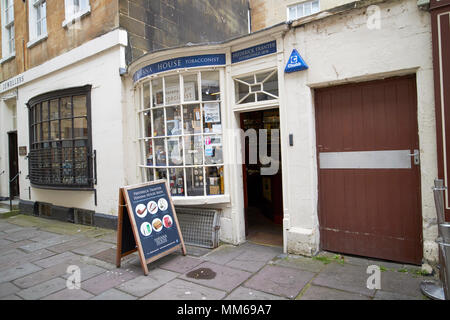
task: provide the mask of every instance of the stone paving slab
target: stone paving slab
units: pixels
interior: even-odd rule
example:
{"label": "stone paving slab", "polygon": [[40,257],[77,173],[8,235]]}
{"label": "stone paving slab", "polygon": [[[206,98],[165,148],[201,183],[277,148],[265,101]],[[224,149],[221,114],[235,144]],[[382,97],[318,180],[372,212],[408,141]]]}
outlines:
{"label": "stone paving slab", "polygon": [[22,251],[15,249],[0,257],[0,271],[2,271],[10,268],[24,263],[31,262],[49,257],[56,254],[45,249],[39,250],[32,253],[27,254]]}
{"label": "stone paving slab", "polygon": [[373,299],[374,300],[423,300],[427,298],[424,296],[410,296],[397,293],[382,291],[384,290],[377,290],[377,291]]}
{"label": "stone paving slab", "polygon": [[223,245],[221,246],[202,257],[203,260],[205,260],[218,264],[223,265],[229,262],[238,256],[242,253],[240,250],[236,250],[235,246],[229,245]]}
{"label": "stone paving slab", "polygon": [[194,278],[188,277],[186,273],[179,278],[200,284],[229,292],[238,286],[250,277],[252,274],[248,272],[231,268],[226,266],[224,266],[209,262],[204,263],[199,265],[189,272],[203,268],[204,269],[211,269],[216,275],[211,279],[204,279]]}
{"label": "stone paving slab", "polygon": [[302,256],[297,256],[289,255],[275,260],[274,259],[273,264],[275,265],[287,267],[294,268],[315,273],[319,272],[326,267],[323,262]]}
{"label": "stone paving slab", "polygon": [[315,274],[307,271],[300,271],[296,269],[283,267],[279,266],[267,265],[260,271],[244,284],[244,286],[250,288],[269,293],[286,297],[290,299],[295,298],[307,283],[313,278]]}
{"label": "stone paving slab", "polygon": [[139,276],[116,287],[120,290],[138,297],[142,297],[146,295],[155,289],[163,285],[173,279],[177,277],[179,274],[170,271],[159,269],[150,270],[148,276]]}
{"label": "stone paving slab", "polygon": [[200,264],[204,262],[203,260],[197,258],[193,258],[188,256],[177,255],[179,256],[173,257],[170,260],[159,265],[159,269],[160,268],[168,270],[179,273],[185,273],[191,270]]}
{"label": "stone paving slab", "polygon": [[81,257],[71,252],[65,252],[63,253],[54,255],[50,257],[36,261],[33,263],[43,268],[48,268],[54,265],[65,263],[75,264],[80,261],[81,261]]}
{"label": "stone paving slab", "polygon": [[35,243],[29,240],[22,240],[24,241],[14,242],[13,242],[4,246],[0,248],[0,256],[2,256],[11,251],[12,250],[17,249],[25,245]]}
{"label": "stone paving slab", "polygon": [[48,247],[47,249],[57,253],[61,253],[79,248],[93,243],[95,242],[95,240],[88,238],[77,238],[60,244]]}
{"label": "stone paving slab", "polygon": [[[93,258],[107,262],[111,264],[115,264],[116,262],[117,249],[111,248],[104,250],[92,255]],[[122,258],[121,263],[125,263],[128,259],[133,259],[134,257],[133,255],[129,255]]]}
{"label": "stone paving slab", "polygon": [[0,299],[1,300],[23,300],[22,298],[16,295],[11,295],[1,298]]}
{"label": "stone paving slab", "polygon": [[375,290],[369,290],[366,286],[368,275],[366,272],[367,268],[366,267],[347,264],[342,265],[338,263],[329,263],[324,269],[313,281],[313,284],[324,287],[327,287],[355,293],[373,297],[375,293]]}
{"label": "stone paving slab", "polygon": [[81,288],[95,295],[98,295],[110,289],[128,281],[138,276],[137,274],[120,270],[117,271],[108,271],[85,281],[81,282]]}
{"label": "stone paving slab", "polygon": [[88,256],[92,256],[98,253],[108,249],[111,249],[112,245],[111,243],[101,242],[96,242],[91,244],[79,247],[72,250],[71,251],[78,254]]}
{"label": "stone paving slab", "polygon": [[6,297],[12,295],[17,292],[21,289],[10,282],[0,283],[0,298]]}
{"label": "stone paving slab", "polygon": [[41,235],[41,231],[38,230],[33,228],[26,228],[28,229],[23,229],[18,232],[11,233],[7,234],[7,235],[4,239],[15,242],[26,240],[32,240],[31,238],[37,237]]}
{"label": "stone paving slab", "polygon": [[19,287],[24,289],[27,288],[32,287],[39,284],[47,281],[61,276],[65,274],[68,266],[68,264],[61,263],[63,264],[54,265],[23,277],[17,279],[12,282]]}
{"label": "stone paving slab", "polygon": [[137,298],[133,296],[113,288],[104,292],[99,295],[95,296],[92,300],[136,300]]}
{"label": "stone paving slab", "polygon": [[330,288],[311,285],[302,295],[299,299],[302,300],[371,300],[368,296],[363,295],[344,291]]}
{"label": "stone paving slab", "polygon": [[196,257],[200,257],[203,256],[212,251],[212,249],[208,248],[194,246],[190,245],[186,245],[186,250],[188,255]]}
{"label": "stone paving slab", "polygon": [[207,287],[177,278],[173,280],[149,294],[143,297],[142,300],[218,300],[224,298],[226,294],[226,292],[220,290]]}
{"label": "stone paving slab", "polygon": [[33,264],[29,263],[23,263],[25,264],[17,265],[6,270],[0,272],[0,283],[11,281],[24,276],[38,271],[42,269],[41,268]]}
{"label": "stone paving slab", "polygon": [[249,243],[247,243],[239,247],[239,249],[242,253],[227,263],[225,264],[228,266],[239,269],[251,272],[255,272],[261,269],[267,262],[271,260],[277,256],[282,253],[282,248],[274,247],[266,247]]}
{"label": "stone paving slab", "polygon": [[70,236],[64,235],[60,235],[55,237],[37,242],[33,242],[29,244],[20,247],[20,250],[21,249],[27,252],[31,252],[46,248],[55,245],[63,243],[71,240],[72,239]]}
{"label": "stone paving slab", "polygon": [[[75,265],[80,268],[80,273],[81,281],[84,281],[106,272],[107,270],[103,268],[93,265],[83,263],[79,263]],[[66,272],[61,276],[65,279],[66,279],[72,275]],[[67,263],[66,265],[66,269],[68,267]]]}
{"label": "stone paving slab", "polygon": [[432,277],[421,277],[413,275],[407,273],[395,272],[385,271],[387,272],[381,272],[381,290],[395,293],[407,296],[416,297],[422,298],[423,296],[420,290],[420,285],[423,280],[428,279],[428,280]]}
{"label": "stone paving slab", "polygon": [[225,298],[225,300],[287,300],[286,298],[270,294],[256,290],[248,288],[242,287],[238,287]]}
{"label": "stone paving slab", "polygon": [[66,280],[59,278],[55,278],[32,287],[17,292],[17,295],[26,300],[35,300],[43,298],[49,295],[66,288]]}
{"label": "stone paving slab", "polygon": [[42,299],[45,300],[86,300],[90,299],[95,296],[81,289],[67,289],[66,287],[66,289],[59,291],[48,296]]}

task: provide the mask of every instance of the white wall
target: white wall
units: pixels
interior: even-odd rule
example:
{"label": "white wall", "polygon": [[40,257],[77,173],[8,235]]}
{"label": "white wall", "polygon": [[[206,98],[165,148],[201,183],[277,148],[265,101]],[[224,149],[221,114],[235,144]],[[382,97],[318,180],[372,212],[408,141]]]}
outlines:
{"label": "white wall", "polygon": [[[285,37],[284,59],[287,61],[293,48],[297,49],[309,66],[308,70],[285,75],[285,89],[287,114],[284,122],[294,136],[295,145],[287,153],[290,175],[297,178],[289,180],[290,198],[288,206],[290,211],[291,229],[289,233],[288,248],[289,252],[308,253],[318,249],[318,230],[317,207],[318,198],[317,179],[315,122],[313,98],[313,88],[355,81],[362,81],[397,75],[417,73],[418,119],[421,160],[422,208],[424,231],[424,255],[427,260],[437,260],[437,248],[434,241],[437,234],[435,220],[434,202],[431,188],[437,175],[437,164],[431,38],[430,15],[418,9],[416,0],[404,1],[390,1],[379,5],[381,16],[381,28],[372,30],[367,27],[368,18],[363,9],[333,16],[289,31]],[[308,243],[299,243],[307,239]]]}
{"label": "white wall", "polygon": [[[15,98],[10,98],[12,99],[4,100],[0,99],[0,197],[9,197],[9,145],[8,136],[7,132],[15,129],[13,125],[13,108],[15,108]],[[3,170],[5,172],[2,174]]]}
{"label": "white wall", "polygon": [[21,199],[26,200],[49,202],[61,206],[87,209],[106,214],[117,215],[118,197],[119,187],[124,186],[124,179],[122,103],[122,86],[119,71],[122,56],[120,47],[116,46],[36,80],[25,84],[19,88],[19,97],[17,105],[18,117],[18,146],[29,146],[28,123],[28,110],[25,104],[31,98],[46,92],[91,84],[91,108],[92,140],[93,150],[97,150],[97,176],[98,184],[94,187],[97,189],[98,205],[95,207],[94,193],[90,191],[62,191],[31,188],[31,199],[28,198],[28,188],[30,184],[25,178],[28,173],[28,164],[24,157],[19,157],[19,163],[22,173],[20,182],[21,194]]}

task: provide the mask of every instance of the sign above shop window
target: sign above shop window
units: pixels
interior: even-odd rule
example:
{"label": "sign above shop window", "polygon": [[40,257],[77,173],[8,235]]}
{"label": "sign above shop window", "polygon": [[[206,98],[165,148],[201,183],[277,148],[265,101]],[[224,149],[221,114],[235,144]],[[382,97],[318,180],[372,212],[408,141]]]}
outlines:
{"label": "sign above shop window", "polygon": [[225,65],[225,54],[212,54],[208,55],[202,55],[194,56],[182,57],[161,61],[147,66],[142,68],[136,72],[133,76],[133,81],[136,82],[141,79],[150,75],[162,72],[167,71],[183,68],[188,68],[206,66]]}
{"label": "sign above shop window", "polygon": [[305,70],[309,68],[305,61],[302,58],[296,49],[293,49],[293,50],[286,66],[285,71],[287,73],[288,73]]}
{"label": "sign above shop window", "polygon": [[277,51],[276,40],[269,42],[261,44],[234,52],[232,52],[232,63],[235,63],[251,59],[270,54],[274,53]]}

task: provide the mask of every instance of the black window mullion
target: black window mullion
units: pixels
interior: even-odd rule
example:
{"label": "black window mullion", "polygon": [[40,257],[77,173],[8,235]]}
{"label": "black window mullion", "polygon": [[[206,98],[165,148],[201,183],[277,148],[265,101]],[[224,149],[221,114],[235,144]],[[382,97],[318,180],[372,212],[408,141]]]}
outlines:
{"label": "black window mullion", "polygon": [[71,109],[71,117],[72,127],[71,125],[72,132],[71,136],[72,140],[72,168],[73,184],[76,184],[75,163],[75,144],[76,146],[75,140],[75,136],[74,121],[75,123],[74,116],[74,111],[73,96],[70,97]]}
{"label": "black window mullion", "polygon": [[63,144],[62,140],[61,121],[61,98],[58,98],[58,125],[59,133],[58,131],[59,137],[58,148],[59,164],[60,162],[59,168],[60,184],[64,183],[63,182]]}

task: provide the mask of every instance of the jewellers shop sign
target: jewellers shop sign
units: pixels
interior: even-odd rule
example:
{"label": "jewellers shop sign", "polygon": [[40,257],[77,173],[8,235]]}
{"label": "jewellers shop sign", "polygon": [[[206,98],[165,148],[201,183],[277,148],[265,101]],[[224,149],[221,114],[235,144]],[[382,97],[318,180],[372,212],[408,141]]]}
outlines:
{"label": "jewellers shop sign", "polygon": [[24,75],[22,74],[15,77],[5,81],[0,84],[0,93],[4,92],[19,86],[25,82]]}
{"label": "jewellers shop sign", "polygon": [[136,82],[141,79],[150,75],[155,74],[166,71],[184,68],[189,68],[207,66],[225,65],[225,54],[209,54],[207,55],[202,55],[183,57],[166,60],[155,63],[142,68],[136,72],[133,76],[133,81]]}

